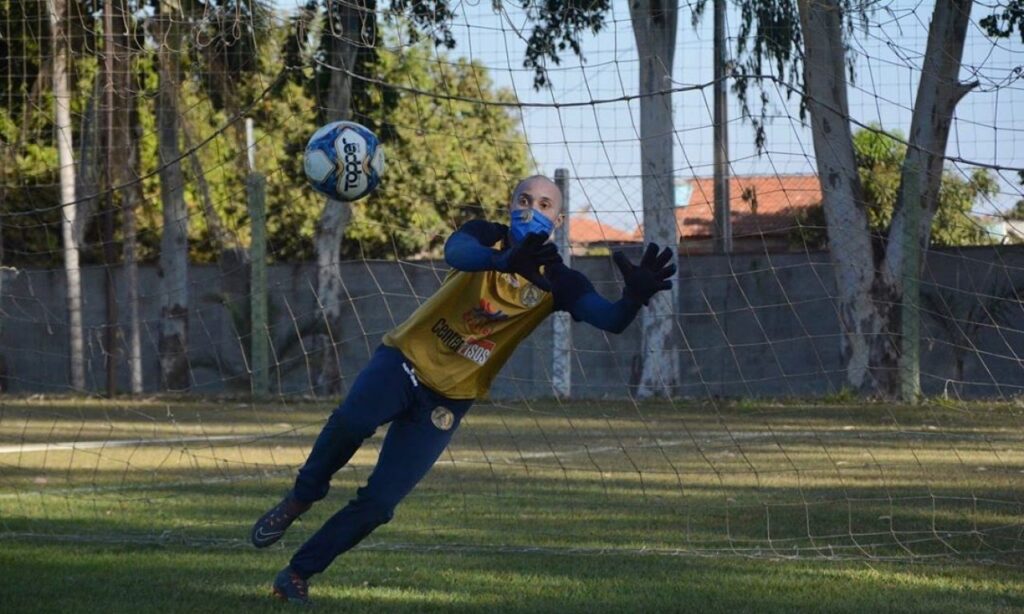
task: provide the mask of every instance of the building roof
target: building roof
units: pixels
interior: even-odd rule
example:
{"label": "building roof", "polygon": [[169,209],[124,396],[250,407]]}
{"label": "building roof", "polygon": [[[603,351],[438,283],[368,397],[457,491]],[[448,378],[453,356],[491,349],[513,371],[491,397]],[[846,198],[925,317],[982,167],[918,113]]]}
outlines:
{"label": "building roof", "polygon": [[[820,183],[815,175],[767,175],[762,176],[732,176],[729,183],[729,197],[734,238],[786,233],[795,226],[795,216],[821,204]],[[714,203],[714,178],[702,177],[690,179],[676,179],[676,215],[680,239],[710,239],[713,235]],[[638,227],[634,232],[634,240],[642,240],[642,228]]]}
{"label": "building roof", "polygon": [[610,243],[637,242],[633,232],[616,227],[600,220],[600,216],[591,210],[583,213],[573,214],[570,219],[569,228],[570,244],[581,245],[599,243]]}
{"label": "building roof", "polygon": [[[821,204],[821,192],[818,178],[813,175],[769,175],[765,176],[734,176],[729,181],[729,194],[733,236],[738,237],[785,232],[794,226],[794,219],[797,214]],[[677,193],[677,207],[676,215],[681,238],[694,238],[711,237],[713,233],[714,203],[714,179],[704,177],[678,183],[688,184],[690,190],[684,206]]]}
{"label": "building roof", "polygon": [[[730,178],[730,200],[733,234],[734,238],[755,237],[762,235],[783,235],[795,226],[795,216],[820,204],[822,197],[818,178],[813,175],[766,175],[762,176],[735,176]],[[681,240],[709,239],[713,236],[714,196],[713,178],[701,177],[690,179],[677,179],[675,198],[677,224]],[[640,225],[630,232],[602,222],[594,211],[573,214],[570,224],[570,241],[574,244],[615,243],[642,242],[643,231]]]}

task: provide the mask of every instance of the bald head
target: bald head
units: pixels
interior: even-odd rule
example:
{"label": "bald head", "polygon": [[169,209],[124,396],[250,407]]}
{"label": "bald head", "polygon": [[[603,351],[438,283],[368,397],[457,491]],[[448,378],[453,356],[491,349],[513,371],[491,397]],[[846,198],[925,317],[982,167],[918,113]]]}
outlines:
{"label": "bald head", "polygon": [[564,221],[561,190],[551,179],[542,175],[534,175],[521,180],[514,189],[510,203],[510,210],[521,209],[530,209],[545,216],[558,228]]}
{"label": "bald head", "polygon": [[561,214],[562,204],[562,198],[560,189],[554,181],[543,175],[534,175],[521,180],[516,186],[512,195],[512,201],[513,205],[517,203],[521,195],[526,194],[542,196],[546,196],[557,208],[557,212]]}

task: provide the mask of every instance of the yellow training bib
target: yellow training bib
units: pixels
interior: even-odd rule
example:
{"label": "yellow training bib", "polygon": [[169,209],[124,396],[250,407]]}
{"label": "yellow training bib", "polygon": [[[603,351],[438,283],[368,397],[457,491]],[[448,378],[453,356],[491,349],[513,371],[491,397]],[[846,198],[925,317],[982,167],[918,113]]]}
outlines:
{"label": "yellow training bib", "polygon": [[400,350],[414,365],[419,380],[438,393],[453,399],[476,399],[486,394],[492,382],[517,345],[531,333],[553,310],[553,297],[518,275],[493,271],[470,272],[451,270],[438,291],[424,303],[403,323],[385,335],[382,342]]}

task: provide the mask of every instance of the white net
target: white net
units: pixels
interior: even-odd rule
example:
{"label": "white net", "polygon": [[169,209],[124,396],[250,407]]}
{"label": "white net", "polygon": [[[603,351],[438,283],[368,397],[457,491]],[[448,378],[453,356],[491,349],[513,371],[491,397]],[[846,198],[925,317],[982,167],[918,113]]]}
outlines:
{"label": "white net", "polygon": [[[929,245],[917,281],[921,405],[883,400],[898,392],[902,296],[876,292],[866,300],[891,323],[856,329],[842,236],[860,232],[880,255],[900,205],[903,164],[926,57],[930,9],[893,7],[861,13],[843,28],[850,71],[848,113],[866,228],[837,226],[821,204],[835,195],[819,172],[813,120],[800,106],[809,89],[766,64],[755,74],[736,44],[756,40],[738,9],[726,12],[731,86],[746,78],[752,118],[765,122],[763,151],[735,96],[729,106],[728,166],[734,253],[715,255],[714,76],[711,14],[696,23],[680,8],[670,78],[643,90],[644,62],[633,34],[638,18],[622,3],[609,3],[597,33],[579,29],[583,59],[553,40],[559,63],[539,57],[550,87],[534,88],[538,71],[523,63],[545,9],[537,3],[372,3],[114,2],[109,15],[89,3],[0,1],[4,66],[0,118],[0,339],[0,537],[244,547],[252,520],[288,488],[320,428],[382,338],[437,289],[448,268],[441,257],[444,239],[463,221],[482,216],[502,222],[512,185],[533,171],[560,176],[570,207],[567,253],[604,296],[617,299],[622,281],[608,256],[616,249],[637,257],[645,237],[657,236],[645,211],[644,100],[670,99],[671,172],[657,202],[671,210],[680,268],[661,355],[643,317],[619,336],[553,317],[523,342],[485,399],[476,404],[432,473],[366,545],[377,548],[524,550],[909,560],[941,558],[1019,562],[1024,464],[1020,395],[1024,382],[1024,264],[1022,207],[1021,42],[992,34],[977,14],[968,22],[959,80],[979,82],[955,107]],[[303,183],[302,151],[309,133],[340,114],[371,127],[382,137],[389,165],[380,191],[355,204],[326,203]],[[284,542],[297,545],[364,482],[377,457],[378,435],[337,475],[332,492]],[[266,209],[266,314],[251,310],[260,268],[252,259],[256,199]],[[654,387],[672,394],[649,397],[652,363],[679,363]],[[254,335],[266,340],[266,372],[252,349]],[[263,200],[250,187],[254,172],[266,181]]]}

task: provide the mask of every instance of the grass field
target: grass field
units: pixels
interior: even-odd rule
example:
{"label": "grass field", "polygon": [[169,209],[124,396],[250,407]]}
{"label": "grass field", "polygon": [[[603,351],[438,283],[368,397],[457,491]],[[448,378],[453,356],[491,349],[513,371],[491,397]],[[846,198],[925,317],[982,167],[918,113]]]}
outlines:
{"label": "grass field", "polygon": [[[526,402],[476,405],[435,470],[399,508],[395,520],[311,582],[313,599],[331,611],[965,611],[1024,611],[1024,430],[1024,407],[1011,404],[934,404],[913,408],[879,404]],[[0,411],[0,611],[276,611],[288,608],[269,600],[269,581],[301,541],[347,501],[373,465],[380,432],[335,479],[331,493],[296,525],[278,547],[256,552],[245,542],[251,522],[284,493],[332,405],[291,400],[258,405],[229,399],[105,401],[52,398],[4,398]]]}

